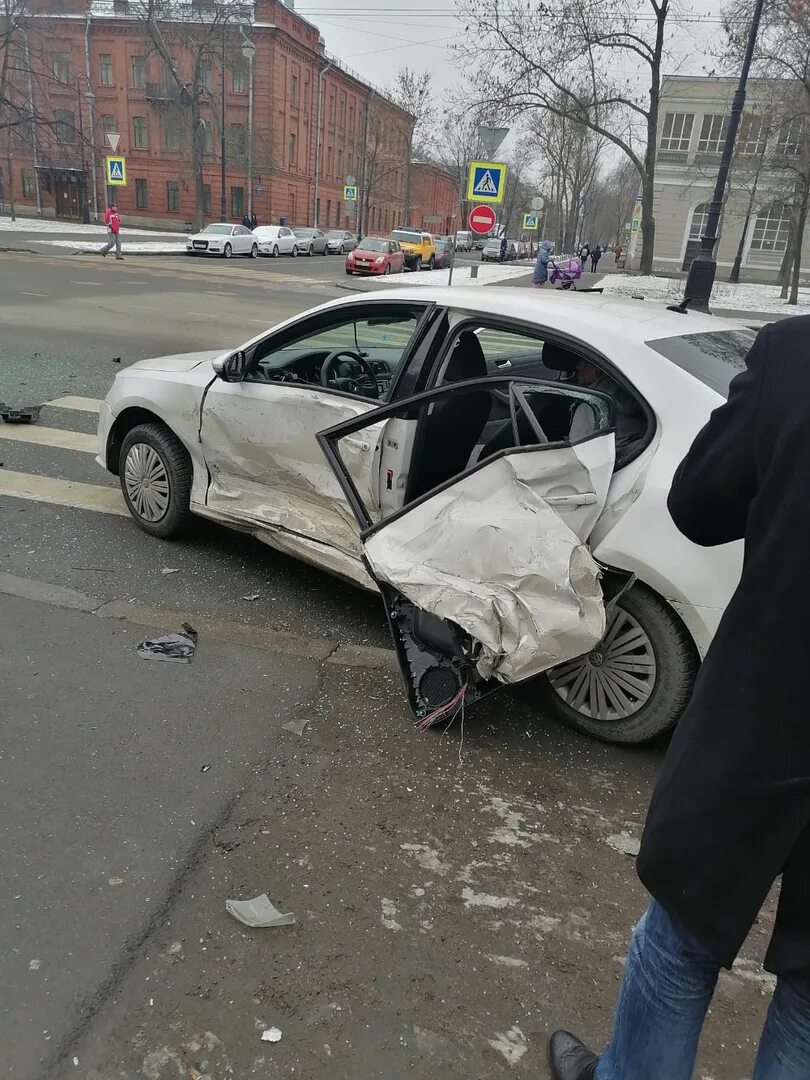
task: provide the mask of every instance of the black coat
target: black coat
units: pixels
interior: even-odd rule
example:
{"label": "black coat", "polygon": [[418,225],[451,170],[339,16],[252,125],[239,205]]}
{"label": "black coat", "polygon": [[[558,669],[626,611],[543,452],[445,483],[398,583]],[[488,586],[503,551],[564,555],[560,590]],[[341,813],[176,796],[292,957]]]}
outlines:
{"label": "black coat", "polygon": [[711,546],[745,538],[743,574],[701,669],[691,701],[674,734],[649,810],[638,863],[639,876],[653,896],[700,940],[724,967],[730,966],[775,879],[782,874],[781,898],[765,966],[777,974],[810,968],[810,317],[796,317],[770,325],[760,333],[747,359],[747,369],[733,380],[727,403],[715,411],[677,471],[669,498],[669,509],[679,530],[698,545]]}

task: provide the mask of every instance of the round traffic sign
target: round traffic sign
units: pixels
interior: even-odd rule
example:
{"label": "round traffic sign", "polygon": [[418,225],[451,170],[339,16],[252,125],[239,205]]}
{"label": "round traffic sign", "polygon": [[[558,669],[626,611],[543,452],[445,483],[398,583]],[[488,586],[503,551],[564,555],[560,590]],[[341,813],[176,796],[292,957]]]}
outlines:
{"label": "round traffic sign", "polygon": [[532,199],[531,204],[531,209],[536,211],[540,211],[544,209],[544,200],[542,196],[539,196]]}
{"label": "round traffic sign", "polygon": [[481,205],[473,208],[469,215],[468,221],[471,231],[480,235],[484,235],[490,232],[494,227],[496,223],[496,215],[491,206],[485,205]]}

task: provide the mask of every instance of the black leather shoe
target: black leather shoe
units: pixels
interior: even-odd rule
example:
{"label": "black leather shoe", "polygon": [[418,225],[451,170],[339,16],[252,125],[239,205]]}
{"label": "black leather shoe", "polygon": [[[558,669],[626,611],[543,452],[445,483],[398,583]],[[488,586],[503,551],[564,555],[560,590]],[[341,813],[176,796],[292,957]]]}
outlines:
{"label": "black leather shoe", "polygon": [[552,1080],[594,1080],[599,1057],[591,1051],[574,1035],[564,1030],[557,1030],[551,1036],[549,1042],[549,1058]]}

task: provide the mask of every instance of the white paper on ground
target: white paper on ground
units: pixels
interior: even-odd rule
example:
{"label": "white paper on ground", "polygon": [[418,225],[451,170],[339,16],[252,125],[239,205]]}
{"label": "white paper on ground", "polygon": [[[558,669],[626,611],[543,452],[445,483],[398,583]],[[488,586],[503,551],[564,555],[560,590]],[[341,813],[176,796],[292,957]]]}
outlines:
{"label": "white paper on ground", "polygon": [[226,899],[226,911],[243,924],[250,927],[274,927],[292,925],[296,922],[294,914],[279,912],[268,898],[267,894],[262,894],[252,899],[244,901],[230,899]]}

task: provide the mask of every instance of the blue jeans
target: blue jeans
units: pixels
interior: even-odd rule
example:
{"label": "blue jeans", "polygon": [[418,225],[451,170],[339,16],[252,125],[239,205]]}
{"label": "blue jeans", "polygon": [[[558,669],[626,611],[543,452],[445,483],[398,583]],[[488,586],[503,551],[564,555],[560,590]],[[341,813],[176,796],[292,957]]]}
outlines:
{"label": "blue jeans", "polygon": [[[678,924],[653,900],[633,932],[616,1011],[612,1038],[597,1067],[595,1080],[691,1080],[702,1027],[717,981],[719,966],[700,944]],[[780,977],[770,1006],[754,1066],[753,1080],[810,1080],[810,975]]]}

